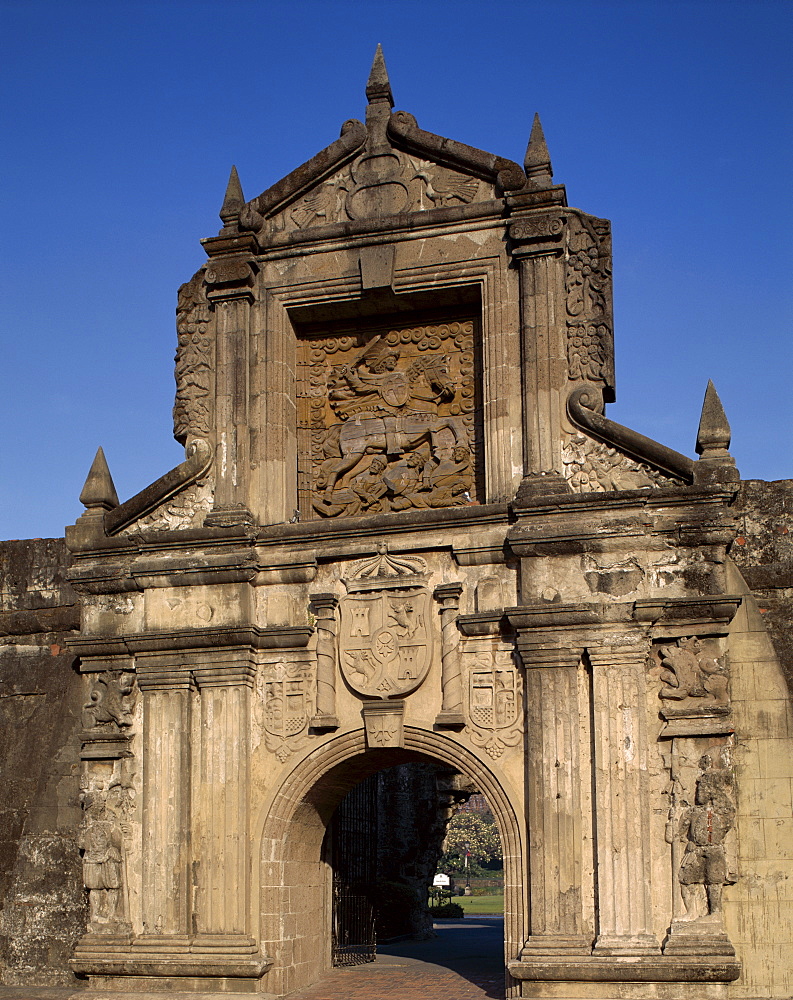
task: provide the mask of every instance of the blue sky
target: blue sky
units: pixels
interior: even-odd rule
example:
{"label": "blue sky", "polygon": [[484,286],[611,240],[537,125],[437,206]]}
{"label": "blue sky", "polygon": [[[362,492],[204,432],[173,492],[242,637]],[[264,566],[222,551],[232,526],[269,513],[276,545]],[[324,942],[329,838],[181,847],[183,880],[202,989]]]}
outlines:
{"label": "blue sky", "polygon": [[793,4],[768,0],[710,2],[475,0],[290,0],[163,0],[159,2],[0,0],[3,161],[0,341],[2,352],[3,489],[0,495],[0,538],[59,535],[83,510],[77,499],[97,446],[103,445],[122,501],[180,462],[184,453],[171,437],[175,291],[203,262],[200,238],[215,234],[229,166],[236,162],[246,197],[253,197],[337,137],[345,119],[364,116],[364,85],[376,44],[382,42],[397,107],[414,113],[421,127],[522,162],[533,114],[540,111],[557,181],[566,184],[570,204],[613,221],[617,400],[607,411],[611,417],[691,456],[707,378],[713,378],[733,427],[733,453],[745,479],[793,477],[790,407],[793,201],[791,197],[791,51]]}

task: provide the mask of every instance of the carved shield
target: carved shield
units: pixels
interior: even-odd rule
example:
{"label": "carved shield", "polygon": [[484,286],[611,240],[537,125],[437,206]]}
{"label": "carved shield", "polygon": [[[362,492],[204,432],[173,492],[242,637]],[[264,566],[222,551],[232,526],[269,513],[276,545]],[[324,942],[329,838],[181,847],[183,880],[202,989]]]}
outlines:
{"label": "carved shield", "polygon": [[341,666],[346,680],[355,691],[367,697],[379,699],[397,698],[415,690],[425,678],[430,665],[429,594],[422,588],[352,594],[343,599],[341,606],[341,631],[340,636]]}
{"label": "carved shield", "polygon": [[470,712],[472,723],[482,729],[497,730],[509,728],[517,721],[519,712],[518,681],[516,670],[511,658],[502,654],[493,663],[485,656],[470,674]]}
{"label": "carved shield", "polygon": [[268,679],[265,684],[265,709],[263,722],[264,728],[270,735],[285,739],[301,732],[307,724],[309,711],[305,677],[277,678]]}

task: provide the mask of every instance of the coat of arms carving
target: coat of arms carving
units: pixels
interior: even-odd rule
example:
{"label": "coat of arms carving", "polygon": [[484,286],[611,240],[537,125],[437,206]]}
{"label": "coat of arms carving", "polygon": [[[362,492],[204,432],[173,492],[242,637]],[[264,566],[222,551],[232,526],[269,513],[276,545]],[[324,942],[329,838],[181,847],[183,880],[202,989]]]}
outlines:
{"label": "coat of arms carving", "polygon": [[491,651],[477,653],[470,667],[468,678],[467,704],[472,743],[484,749],[493,760],[501,757],[505,749],[519,744],[522,732],[522,697],[520,675],[516,665],[513,649],[499,648]]}
{"label": "coat of arms carving", "polygon": [[309,666],[306,662],[282,662],[263,669],[257,680],[260,708],[257,713],[264,735],[265,746],[282,762],[307,741],[309,720],[313,712],[313,688]]}
{"label": "coat of arms carving", "polygon": [[347,682],[357,693],[372,699],[387,699],[405,696],[417,688],[425,678],[430,666],[432,640],[429,593],[423,583],[424,560],[417,557],[395,557],[382,550],[377,556],[356,562],[346,583],[349,593],[341,602],[340,658],[342,671]]}

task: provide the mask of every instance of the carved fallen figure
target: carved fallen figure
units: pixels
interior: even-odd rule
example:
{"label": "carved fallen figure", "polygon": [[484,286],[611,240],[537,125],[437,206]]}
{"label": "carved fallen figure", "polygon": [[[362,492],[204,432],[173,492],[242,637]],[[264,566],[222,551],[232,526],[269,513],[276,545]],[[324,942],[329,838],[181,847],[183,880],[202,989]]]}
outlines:
{"label": "carved fallen figure", "polygon": [[[102,790],[85,791],[81,797],[84,813],[83,826],[78,838],[78,845],[83,855],[83,880],[89,894],[89,933],[112,933],[120,930],[125,921],[124,909],[122,901],[123,877],[123,829],[118,817],[109,809],[107,800]],[[112,788],[108,793],[108,798],[114,793]]]}
{"label": "carved fallen figure", "polygon": [[328,428],[322,447],[326,458],[321,464],[316,487],[326,492],[327,501],[344,476],[354,470],[368,455],[399,456],[428,441],[432,455],[438,455],[440,433],[446,431],[451,433],[455,446],[468,447],[468,432],[459,416],[439,413],[439,403],[450,403],[455,397],[456,389],[449,373],[448,358],[440,355],[426,355],[413,361],[407,370],[398,370],[399,354],[383,343],[382,336],[378,335],[367,345],[353,362],[337,371],[329,385],[328,400],[340,422]]}
{"label": "carved fallen figure", "polygon": [[733,777],[730,769],[715,766],[711,756],[707,755],[700,760],[700,767],[704,769],[697,782],[694,805],[686,807],[681,814],[677,830],[667,830],[667,839],[670,843],[675,838],[687,842],[679,870],[678,877],[687,920],[721,921],[723,887],[728,878],[724,841],[735,820],[736,808],[731,795]]}
{"label": "carved fallen figure", "polygon": [[728,705],[728,676],[719,659],[709,654],[697,637],[681,638],[675,646],[662,646],[660,650],[662,668],[660,676],[664,684],[660,692],[660,698],[680,703],[681,708],[699,708],[704,710],[725,709]]}

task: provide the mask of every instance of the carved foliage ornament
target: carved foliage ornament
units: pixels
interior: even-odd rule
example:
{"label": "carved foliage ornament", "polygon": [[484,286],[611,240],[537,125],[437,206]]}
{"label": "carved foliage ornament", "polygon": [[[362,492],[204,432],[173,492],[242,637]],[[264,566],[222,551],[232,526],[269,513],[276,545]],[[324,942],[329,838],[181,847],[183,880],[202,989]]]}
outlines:
{"label": "carved foliage ornament", "polygon": [[611,308],[611,241],[609,224],[604,220],[595,220],[591,225],[576,217],[571,217],[565,276],[567,332],[568,377],[572,380],[611,384],[612,323]]}
{"label": "carved foliage ornament", "polygon": [[664,703],[663,713],[667,718],[702,713],[723,714],[729,712],[729,679],[727,670],[712,643],[695,637],[684,637],[673,644],[658,646],[654,655],[660,666],[660,677],[662,684],[659,694]]}
{"label": "carved foliage ornament", "polygon": [[301,443],[300,498],[302,516],[333,517],[465,505],[476,501],[474,438],[474,323],[470,321],[389,330],[367,336],[355,335],[305,339],[300,344],[298,395]]}
{"label": "carved foliage ornament", "polygon": [[178,344],[175,363],[176,397],[173,412],[175,438],[184,445],[189,435],[205,437],[210,433],[212,421],[211,407],[212,343],[209,333],[210,309],[204,292],[204,273],[200,272],[178,290],[177,323]]}
{"label": "carved foliage ornament", "polygon": [[635,461],[616,449],[580,434],[568,435],[562,454],[565,477],[574,492],[580,493],[638,489],[648,487],[658,488],[668,484],[677,485],[675,481],[646,465]]}
{"label": "carved foliage ornament", "polygon": [[112,732],[121,732],[133,724],[133,715],[136,699],[135,674],[127,671],[106,671],[94,679],[89,700],[83,707],[81,721],[85,730],[101,729]]}

